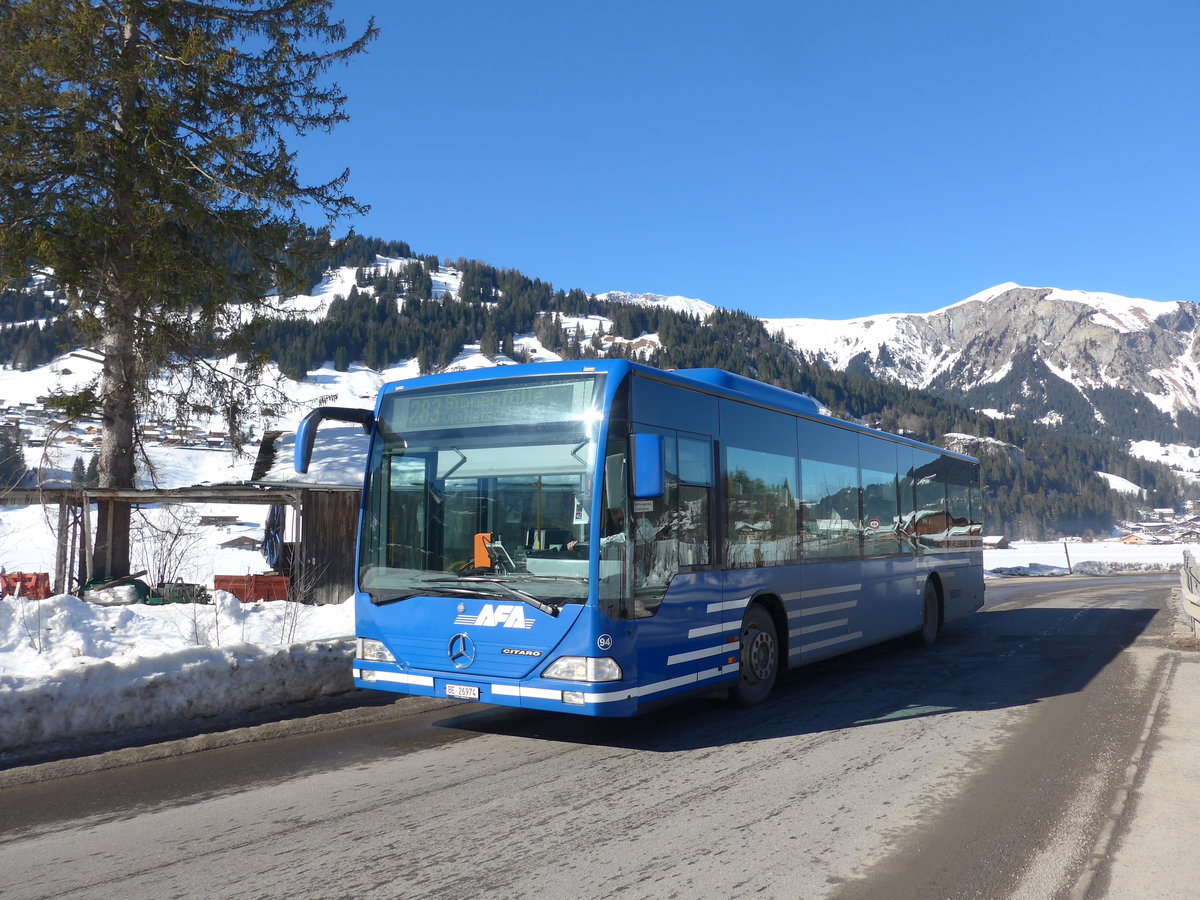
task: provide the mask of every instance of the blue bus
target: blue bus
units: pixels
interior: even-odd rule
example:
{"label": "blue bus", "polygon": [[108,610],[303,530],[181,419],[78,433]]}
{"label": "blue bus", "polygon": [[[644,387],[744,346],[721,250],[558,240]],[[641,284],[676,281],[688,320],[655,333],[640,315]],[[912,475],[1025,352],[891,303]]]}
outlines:
{"label": "blue bus", "polygon": [[374,411],[324,407],[308,414],[297,433],[296,468],[306,472],[317,427],[325,419],[358,422],[371,435],[357,550],[355,686],[403,693],[600,716],[625,716],[688,692],[726,689],[740,706],[764,701],[783,670],[903,635],[932,644],[944,623],[970,614],[983,605],[979,465],[972,458],[832,418],[807,397],[717,369],[662,371],[622,359],[520,365],[436,375],[384,385]]}

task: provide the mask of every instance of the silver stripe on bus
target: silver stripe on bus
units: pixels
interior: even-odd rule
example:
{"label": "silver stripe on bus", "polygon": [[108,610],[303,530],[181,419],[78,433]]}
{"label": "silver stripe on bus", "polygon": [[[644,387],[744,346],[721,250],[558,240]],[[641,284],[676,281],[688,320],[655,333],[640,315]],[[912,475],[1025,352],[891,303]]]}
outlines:
{"label": "silver stripe on bus", "polygon": [[628,690],[599,693],[583,694],[585,701],[595,703],[611,702],[646,696],[689,684],[697,683],[736,671],[737,665],[731,665],[678,677]]}
{"label": "silver stripe on bus", "polygon": [[739,644],[730,643],[672,655],[667,657],[667,665],[672,665],[718,655],[727,651],[731,653],[741,648]]}
{"label": "silver stripe on bus", "polygon": [[[674,678],[628,690],[622,690],[583,694],[583,699],[590,703],[604,703],[642,697],[692,683],[696,683],[732,673],[738,669],[737,664],[730,664],[713,669]],[[558,701],[562,701],[562,691],[511,685],[488,684],[494,695]],[[433,678],[425,678],[422,682],[432,686]],[[423,676],[408,676],[414,680],[424,678]]]}
{"label": "silver stripe on bus", "polygon": [[735,622],[733,623],[721,623],[690,629],[688,632],[688,639],[701,637],[705,637],[729,631],[737,631],[740,627],[740,623]]}
{"label": "silver stripe on bus", "polygon": [[861,584],[853,584],[834,587],[801,591],[801,599],[810,599],[818,597],[857,591],[861,588]]}
{"label": "silver stripe on bus", "polygon": [[416,685],[430,687],[434,686],[434,681],[432,677],[374,670],[353,669],[354,678],[364,679],[364,671],[369,672],[375,681],[381,681]]}
{"label": "silver stripe on bus", "polygon": [[741,599],[707,604],[706,613],[713,613],[743,608],[747,606],[751,599],[748,595],[748,597]]}
{"label": "silver stripe on bus", "polygon": [[807,616],[820,615],[829,612],[856,608],[859,600],[852,600],[803,609],[800,613],[800,616]]}
{"label": "silver stripe on bus", "polygon": [[557,701],[562,701],[562,691],[513,685],[499,685],[493,684],[489,686],[494,695],[513,696],[524,698],[552,700]]}
{"label": "silver stripe on bus", "polygon": [[791,651],[788,656],[792,656],[801,653],[814,651],[845,642],[856,640],[862,637],[863,633],[861,631],[803,645]]}
{"label": "silver stripe on bus", "polygon": [[818,624],[805,626],[789,631],[789,637],[793,638],[818,631],[827,630],[831,628],[842,627],[847,625],[849,620],[844,618],[842,619],[832,620]]}

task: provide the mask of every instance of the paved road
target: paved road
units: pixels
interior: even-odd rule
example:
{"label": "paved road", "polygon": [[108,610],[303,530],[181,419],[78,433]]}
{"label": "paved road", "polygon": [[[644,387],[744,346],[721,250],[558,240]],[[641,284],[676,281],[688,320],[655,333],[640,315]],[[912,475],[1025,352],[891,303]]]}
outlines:
{"label": "paved road", "polygon": [[0,883],[5,897],[498,897],[621,897],[1054,898],[1150,896],[1144,878],[1169,886],[1170,872],[1155,875],[1157,839],[1140,822],[1161,826],[1143,796],[1177,669],[1198,670],[1190,654],[1170,646],[1172,578],[1026,580],[989,587],[988,609],[947,629],[932,651],[895,643],[789,674],[767,705],[743,711],[706,697],[633,721],[603,722],[475,706],[402,699],[378,720],[322,734],[291,737],[0,790]]}

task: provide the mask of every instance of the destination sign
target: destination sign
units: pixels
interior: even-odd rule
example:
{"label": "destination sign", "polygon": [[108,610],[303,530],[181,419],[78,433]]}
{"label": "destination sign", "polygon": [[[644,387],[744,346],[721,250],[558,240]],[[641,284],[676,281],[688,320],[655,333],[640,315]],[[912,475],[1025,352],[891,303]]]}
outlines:
{"label": "destination sign", "polygon": [[410,394],[399,393],[392,395],[393,409],[392,427],[400,433],[455,428],[468,428],[494,426],[517,426],[573,420],[591,406],[593,379],[572,380],[498,386],[494,388],[475,383],[455,390],[417,391]]}

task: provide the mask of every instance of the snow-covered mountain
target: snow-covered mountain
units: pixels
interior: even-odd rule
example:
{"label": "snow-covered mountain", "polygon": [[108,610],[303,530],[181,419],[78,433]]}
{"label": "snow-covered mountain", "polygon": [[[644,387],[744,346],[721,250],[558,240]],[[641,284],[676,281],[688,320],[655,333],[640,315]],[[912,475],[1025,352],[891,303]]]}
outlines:
{"label": "snow-covered mountain", "polygon": [[702,320],[709,318],[719,308],[702,300],[673,295],[669,296],[648,293],[638,294],[616,291],[611,291],[596,295],[596,300],[612,302],[624,302],[638,305],[663,308],[697,317]]}
{"label": "snow-covered mountain", "polygon": [[1159,302],[1084,291],[1024,287],[1006,282],[934,312],[922,314],[890,314],[839,321],[808,319],[767,319],[768,328],[781,332],[798,350],[839,370],[860,371],[908,385],[963,396],[971,405],[1000,415],[1055,422],[1087,416],[1098,426],[1114,423],[1115,418],[1140,417],[1164,422],[1200,408],[1200,336],[1196,331],[1200,308],[1189,302]]}
{"label": "snow-covered mountain", "polygon": [[[1200,442],[1200,307],[1190,302],[1162,302],[1087,291],[1024,287],[1009,281],[927,314],[881,314],[847,320],[764,318],[771,333],[780,333],[797,351],[836,369],[869,375],[945,394],[995,416],[1068,425],[1071,430],[1113,433],[1129,439]],[[354,268],[331,269],[311,294],[284,302],[289,312],[313,319],[323,318],[334,298],[347,295],[354,284]],[[612,291],[596,295],[596,300],[667,309],[708,320],[719,308],[698,298]],[[563,326],[590,339],[599,329],[605,344],[620,340],[636,353],[662,346],[657,334],[624,339],[610,335],[612,323],[598,316],[563,317]],[[434,299],[459,291],[460,275],[454,268],[441,267],[433,276]],[[516,344],[529,359],[555,358],[530,335],[516,336]],[[410,260],[377,257],[376,269],[397,270]]]}

